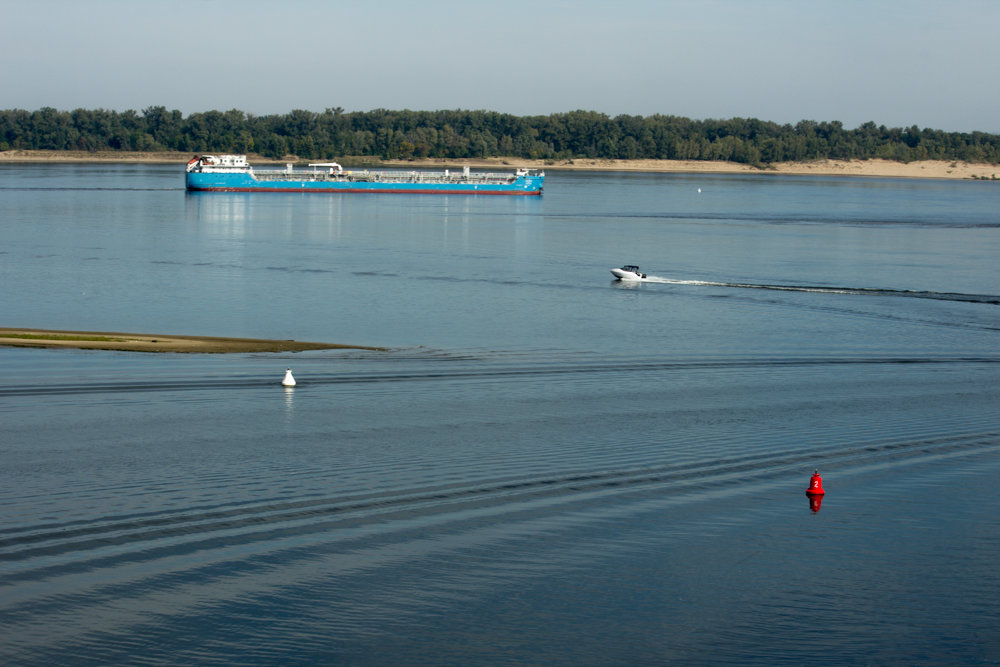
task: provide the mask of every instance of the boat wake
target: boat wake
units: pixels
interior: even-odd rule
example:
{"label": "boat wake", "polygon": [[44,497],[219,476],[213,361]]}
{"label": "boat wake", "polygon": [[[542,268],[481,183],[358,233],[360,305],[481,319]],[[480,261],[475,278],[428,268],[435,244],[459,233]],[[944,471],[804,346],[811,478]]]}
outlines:
{"label": "boat wake", "polygon": [[910,290],[837,286],[821,286],[747,283],[697,280],[685,280],[649,275],[641,282],[677,285],[700,286],[811,293],[871,296],[890,296],[1000,305],[1000,295],[982,294],[972,294],[918,290]]}
{"label": "boat wake", "polygon": [[[1000,363],[1000,356],[958,356],[933,357],[905,356],[787,357],[725,358],[682,360],[650,358],[626,358],[613,360],[492,365],[488,367],[460,367],[444,369],[436,366],[408,370],[345,372],[310,372],[305,380],[298,378],[296,386],[359,385],[436,382],[479,382],[485,380],[525,380],[541,378],[548,382],[561,377],[601,377],[626,373],[643,373],[701,371],[766,370],[844,366],[925,366],[986,365],[992,367]],[[41,382],[33,386],[25,386],[22,382],[0,383],[0,398],[5,399],[50,396],[124,394],[131,397],[150,392],[180,393],[209,391],[217,395],[225,391],[274,391],[280,377],[264,377],[255,374],[226,377],[178,378],[172,376],[130,381]],[[398,364],[408,358],[394,355],[381,358],[380,362]],[[458,359],[445,357],[437,359],[450,363]],[[340,364],[343,356],[329,357]],[[410,360],[427,360],[426,356]],[[272,360],[286,357],[267,357]]]}

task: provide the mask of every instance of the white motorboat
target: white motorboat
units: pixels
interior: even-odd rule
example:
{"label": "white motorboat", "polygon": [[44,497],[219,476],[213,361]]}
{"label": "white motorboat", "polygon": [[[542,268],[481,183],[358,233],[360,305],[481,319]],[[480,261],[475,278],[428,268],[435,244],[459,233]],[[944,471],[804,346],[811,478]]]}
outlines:
{"label": "white motorboat", "polygon": [[646,274],[642,273],[637,265],[626,265],[619,268],[611,269],[611,273],[619,280],[626,281],[640,281],[646,278]]}

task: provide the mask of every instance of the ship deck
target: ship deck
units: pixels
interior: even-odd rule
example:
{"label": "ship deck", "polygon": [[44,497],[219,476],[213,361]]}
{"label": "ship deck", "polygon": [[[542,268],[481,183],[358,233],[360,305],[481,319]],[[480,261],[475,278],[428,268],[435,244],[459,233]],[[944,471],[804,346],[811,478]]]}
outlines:
{"label": "ship deck", "polygon": [[404,171],[346,171],[340,172],[314,171],[259,170],[254,169],[249,172],[257,181],[277,182],[300,181],[327,182],[358,182],[403,183],[468,184],[513,184],[517,179],[516,175],[501,173],[455,173]]}

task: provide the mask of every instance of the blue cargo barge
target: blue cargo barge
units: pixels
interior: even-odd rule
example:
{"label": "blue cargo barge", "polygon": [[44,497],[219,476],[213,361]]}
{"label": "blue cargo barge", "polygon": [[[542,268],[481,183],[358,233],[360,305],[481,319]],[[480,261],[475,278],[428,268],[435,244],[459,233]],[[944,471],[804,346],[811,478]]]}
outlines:
{"label": "blue cargo barge", "polygon": [[471,172],[467,166],[460,171],[427,172],[394,170],[374,171],[364,170],[356,171],[346,170],[335,162],[311,163],[308,169],[296,169],[290,164],[284,169],[255,169],[248,164],[245,155],[201,155],[188,162],[186,170],[186,188],[193,191],[256,192],[386,193],[505,195],[542,195],[544,172],[519,168],[515,173],[489,173]]}

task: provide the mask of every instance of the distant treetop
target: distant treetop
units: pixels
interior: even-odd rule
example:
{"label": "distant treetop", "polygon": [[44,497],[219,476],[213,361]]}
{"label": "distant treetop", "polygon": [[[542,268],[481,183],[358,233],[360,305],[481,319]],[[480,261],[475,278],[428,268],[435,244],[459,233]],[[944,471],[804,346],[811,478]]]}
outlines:
{"label": "distant treetop", "polygon": [[383,159],[508,157],[530,159],[659,159],[725,161],[759,165],[788,161],[880,158],[904,162],[929,159],[1000,163],[1000,135],[979,132],[953,133],[919,127],[889,128],[869,122],[849,131],[839,121],[801,121],[794,125],[744,118],[696,120],[666,115],[610,117],[602,113],[580,110],[541,116],[518,116],[483,110],[399,111],[380,109],[364,112],[346,112],[338,106],[320,113],[296,109],[284,115],[255,116],[239,110],[199,112],[185,116],[179,111],[153,105],[140,112],[78,109],[68,112],[46,107],[32,112],[16,109],[0,111],[0,150],[157,151],[254,153],[273,158],[294,155],[307,159],[366,155]]}

